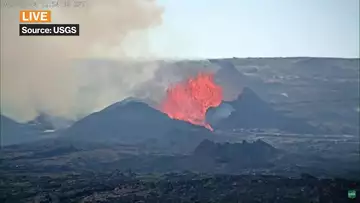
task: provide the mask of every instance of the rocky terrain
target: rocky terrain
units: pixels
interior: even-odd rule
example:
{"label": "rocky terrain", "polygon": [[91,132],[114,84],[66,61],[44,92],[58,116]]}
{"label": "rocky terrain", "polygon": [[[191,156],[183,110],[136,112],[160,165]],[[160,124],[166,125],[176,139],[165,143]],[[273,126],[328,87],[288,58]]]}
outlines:
{"label": "rocky terrain", "polygon": [[107,202],[120,202],[125,203],[144,202],[148,203],[167,202],[179,202],[184,203],[205,202],[228,203],[247,202],[251,203],[260,202],[299,203],[308,202],[340,203],[347,202],[356,202],[356,199],[349,199],[347,195],[348,189],[360,190],[360,181],[351,181],[343,179],[321,179],[305,174],[298,177],[265,176],[261,175],[211,175],[187,173],[158,175],[138,175],[130,171],[126,173],[115,172],[109,173],[91,173],[35,176],[31,175],[13,175],[4,177],[0,183],[0,201],[5,203],[12,202]]}
{"label": "rocky terrain", "polygon": [[[47,142],[7,147],[2,150],[2,155],[0,167],[0,171],[3,175],[21,173],[41,174],[52,173],[68,173],[75,172],[79,173],[90,172],[102,172],[106,171],[110,172],[115,170],[126,171],[130,169],[135,172],[140,173],[161,173],[191,171],[199,173],[218,174],[258,174],[277,175],[296,176],[302,173],[308,173],[316,176],[329,178],[333,177],[354,178],[360,173],[359,160],[356,155],[344,154],[337,156],[326,151],[324,152],[327,156],[318,152],[308,153],[304,153],[276,148],[261,140],[250,142],[244,141],[240,143],[217,143],[206,139],[201,142],[191,153],[187,154],[175,153],[169,149],[150,147],[146,145],[135,145],[96,143],[72,143],[56,141],[57,142]],[[171,144],[177,145],[176,141]]]}
{"label": "rocky terrain", "polygon": [[[76,122],[43,114],[28,123],[20,123],[1,115],[0,202],[332,202],[336,203],[352,201],[346,197],[348,188],[359,190],[360,165],[359,146],[359,59],[311,58],[255,58],[241,59],[233,58],[201,61],[172,61],[162,62],[153,79],[162,82],[166,76],[181,79],[206,69],[214,71],[216,82],[224,88],[224,98],[220,106],[208,110],[206,119],[213,127],[214,131],[182,121],[172,119],[157,109],[155,99],[131,98],[116,102],[97,112],[82,116]],[[148,81],[144,86],[155,88],[153,81]]]}

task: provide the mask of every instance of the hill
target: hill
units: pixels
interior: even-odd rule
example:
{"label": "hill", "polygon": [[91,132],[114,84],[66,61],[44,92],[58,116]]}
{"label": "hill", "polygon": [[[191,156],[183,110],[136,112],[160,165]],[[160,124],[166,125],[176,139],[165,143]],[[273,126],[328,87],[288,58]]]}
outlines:
{"label": "hill", "polygon": [[162,140],[169,138],[175,138],[180,136],[183,132],[199,134],[207,134],[211,133],[207,129],[181,121],[171,119],[165,114],[151,107],[145,103],[132,98],[130,98],[114,104],[98,112],[92,114],[82,119],[75,123],[63,133],[63,138],[65,139],[86,141],[95,142],[118,142],[130,144],[141,143],[151,140],[154,142],[165,142]]}
{"label": "hill", "polygon": [[[229,116],[215,123],[212,123],[212,126],[216,129],[227,130],[243,128],[248,128],[273,129],[277,129],[288,132],[299,133],[319,133],[319,130],[309,124],[303,119],[295,118],[284,115],[280,112],[273,109],[270,104],[269,104],[264,101],[259,97],[249,88],[245,87],[242,92],[236,100],[227,102],[223,102],[222,106],[223,105],[227,105],[232,107],[233,109]],[[213,112],[218,110],[214,109],[209,109],[209,116],[216,113]]]}
{"label": "hill", "polygon": [[1,115],[0,120],[1,125],[0,126],[1,142],[1,146],[15,144],[33,141],[39,138],[40,131],[37,130],[33,128],[29,125],[21,123],[19,123],[5,116]]}

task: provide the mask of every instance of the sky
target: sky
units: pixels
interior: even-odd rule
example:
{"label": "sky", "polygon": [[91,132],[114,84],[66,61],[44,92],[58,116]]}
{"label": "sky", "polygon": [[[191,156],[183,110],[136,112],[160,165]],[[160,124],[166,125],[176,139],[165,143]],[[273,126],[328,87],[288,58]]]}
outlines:
{"label": "sky", "polygon": [[234,57],[281,57],[302,56],[359,58],[359,0],[220,0],[158,0],[159,4],[164,7],[163,25],[154,29],[149,34],[151,52],[157,56],[175,58],[211,58]]}
{"label": "sky", "polygon": [[[15,5],[23,5],[24,0],[1,0],[1,27],[7,29],[1,29],[1,109],[3,113],[19,120],[33,119],[39,112],[45,112],[51,115],[72,118],[79,113],[84,114],[97,110],[128,97],[140,94],[136,88],[141,86],[141,92],[159,98],[158,93],[161,88],[153,87],[146,82],[150,81],[160,66],[156,63],[150,63],[138,69],[131,65],[115,69],[114,73],[98,64],[94,65],[100,72],[86,71],[79,73],[72,66],[73,59],[85,58],[125,60],[134,55],[136,59],[143,57],[147,59],[159,58],[184,59],[243,57],[290,57],[295,56],[359,58],[359,0],[111,0],[88,0],[84,8],[66,7],[53,10],[54,23],[79,23],[81,28],[80,37],[36,37],[24,38],[18,36],[18,11],[4,7],[3,2],[8,1]],[[83,87],[93,87],[100,87],[82,96]],[[38,2],[49,3],[53,0],[36,0]],[[96,83],[88,79],[96,75]],[[181,69],[185,72],[191,69]],[[158,4],[165,9],[159,8]]]}

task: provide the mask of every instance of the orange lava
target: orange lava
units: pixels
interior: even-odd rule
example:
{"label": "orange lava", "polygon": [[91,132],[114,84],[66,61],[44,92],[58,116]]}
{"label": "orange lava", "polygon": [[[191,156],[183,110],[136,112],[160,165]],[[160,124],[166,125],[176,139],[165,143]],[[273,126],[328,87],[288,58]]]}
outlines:
{"label": "orange lava", "polygon": [[166,97],[165,98],[161,105],[161,111],[167,114],[171,118],[186,121],[195,125],[203,126],[211,130],[213,130],[211,126],[207,123],[205,118],[207,109],[211,107],[215,107],[219,106],[223,98],[223,92],[221,87],[214,82],[214,75],[211,73],[199,73],[196,77],[188,78],[185,82],[181,82],[172,86],[168,88]]}

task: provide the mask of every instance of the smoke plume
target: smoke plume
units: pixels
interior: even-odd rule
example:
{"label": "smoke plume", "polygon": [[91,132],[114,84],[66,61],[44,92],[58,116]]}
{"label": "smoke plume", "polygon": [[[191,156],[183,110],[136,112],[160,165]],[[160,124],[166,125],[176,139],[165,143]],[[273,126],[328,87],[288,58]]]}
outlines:
{"label": "smoke plume", "polygon": [[[114,58],[118,60],[127,60],[129,52],[140,52],[144,55],[148,54],[146,48],[146,31],[161,24],[163,9],[153,0],[92,0],[82,1],[83,4],[65,6],[64,1],[58,0],[56,4],[50,5],[52,1],[38,0],[36,5],[24,0],[2,0],[1,15],[1,113],[6,114],[19,121],[24,121],[32,119],[40,112],[45,112],[51,115],[72,118],[79,112],[79,105],[86,111],[108,105],[112,102],[131,95],[136,85],[151,79],[157,67],[155,63],[139,68],[134,67],[130,64],[124,66],[117,64],[118,69],[112,72],[101,66],[105,64],[99,64],[90,71],[81,71],[78,66],[86,66],[86,64],[74,64],[74,59],[95,58]],[[53,23],[80,23],[80,37],[19,37],[19,10],[26,8],[30,9],[48,9],[45,7],[52,7],[52,17]],[[100,88],[97,92],[87,95],[86,91],[89,84]]]}

